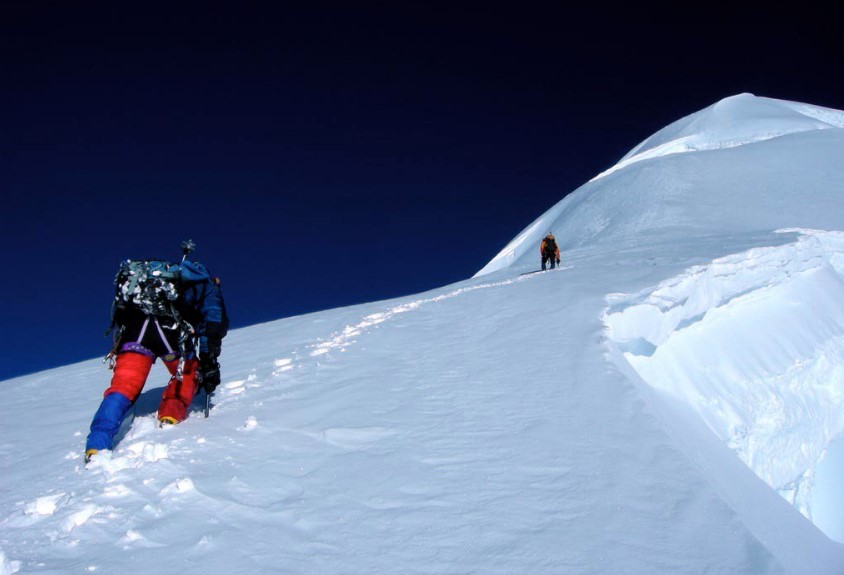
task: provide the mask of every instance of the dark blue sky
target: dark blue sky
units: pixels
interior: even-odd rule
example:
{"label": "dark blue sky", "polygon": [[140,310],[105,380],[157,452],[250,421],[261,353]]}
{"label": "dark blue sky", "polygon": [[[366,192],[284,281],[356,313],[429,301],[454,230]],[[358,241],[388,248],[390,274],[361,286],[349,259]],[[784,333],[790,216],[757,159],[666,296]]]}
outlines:
{"label": "dark blue sky", "polygon": [[6,309],[0,316],[0,379],[106,354],[112,275],[123,257],[178,257],[180,240],[191,237],[199,244],[196,256],[221,277],[234,327],[422,291],[472,276],[529,222],[659,128],[724,97],[744,91],[843,109],[840,32],[831,16],[778,14],[769,6],[758,12],[664,12],[548,9],[434,8],[406,3],[394,9],[311,3],[309,8],[263,7],[251,3],[150,5],[118,3],[83,10],[66,2],[6,4],[0,14],[0,202],[0,293]]}

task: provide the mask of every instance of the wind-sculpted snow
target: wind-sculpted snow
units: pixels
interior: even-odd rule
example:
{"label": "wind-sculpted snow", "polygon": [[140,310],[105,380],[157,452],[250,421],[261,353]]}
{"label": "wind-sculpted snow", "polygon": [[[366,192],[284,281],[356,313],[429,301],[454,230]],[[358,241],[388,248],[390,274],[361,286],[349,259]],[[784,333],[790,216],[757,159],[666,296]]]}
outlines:
{"label": "wind-sculpted snow", "polygon": [[[815,469],[844,427],[844,232],[792,231],[800,234],[795,242],[776,247],[754,249],[697,266],[640,294],[612,294],[604,319],[611,339],[645,382],[688,403],[729,447],[766,482],[811,518],[818,505],[825,505],[813,497]],[[819,526],[832,536],[844,534],[844,516],[819,521]],[[840,474],[834,481],[840,487]]]}

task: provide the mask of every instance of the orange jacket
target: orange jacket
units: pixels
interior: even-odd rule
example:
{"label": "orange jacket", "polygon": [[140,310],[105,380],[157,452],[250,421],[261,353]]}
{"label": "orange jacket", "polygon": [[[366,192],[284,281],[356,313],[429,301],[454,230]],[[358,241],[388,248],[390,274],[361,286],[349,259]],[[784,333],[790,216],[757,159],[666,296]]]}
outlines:
{"label": "orange jacket", "polygon": [[540,245],[540,254],[542,255],[546,253],[546,245],[548,239],[554,240],[555,246],[554,255],[556,259],[560,259],[560,253],[559,248],[556,243],[554,236],[550,235],[543,239]]}

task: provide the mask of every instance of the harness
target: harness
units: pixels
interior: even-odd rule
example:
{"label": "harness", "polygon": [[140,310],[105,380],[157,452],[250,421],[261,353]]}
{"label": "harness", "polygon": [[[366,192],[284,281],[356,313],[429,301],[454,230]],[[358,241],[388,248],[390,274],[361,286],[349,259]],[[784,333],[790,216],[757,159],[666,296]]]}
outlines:
{"label": "harness", "polygon": [[[108,364],[108,369],[113,370],[117,355],[122,352],[129,351],[149,356],[156,358],[155,354],[142,343],[152,325],[155,329],[157,334],[167,352],[164,359],[179,357],[179,362],[175,376],[178,380],[182,379],[186,357],[190,355],[198,356],[200,339],[194,327],[180,316],[176,320],[172,326],[162,326],[157,316],[145,315],[140,331],[135,341],[122,343],[123,336],[126,330],[126,325],[116,325],[113,320],[112,326],[108,333],[113,331],[113,346],[102,362]],[[164,330],[178,330],[178,340],[177,349],[173,348]]]}

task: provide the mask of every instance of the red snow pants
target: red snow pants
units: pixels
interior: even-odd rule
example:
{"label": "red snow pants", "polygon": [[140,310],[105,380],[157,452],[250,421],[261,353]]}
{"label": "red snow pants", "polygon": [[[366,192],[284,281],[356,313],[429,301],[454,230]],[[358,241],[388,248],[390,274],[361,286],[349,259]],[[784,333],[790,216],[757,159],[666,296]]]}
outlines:
{"label": "red snow pants", "polygon": [[[185,359],[181,381],[176,376],[179,360],[165,361],[163,363],[172,376],[163,393],[158,410],[158,418],[171,417],[178,421],[184,420],[196,391],[196,379],[198,363],[197,358]],[[104,392],[104,396],[117,392],[121,393],[132,402],[136,401],[144,386],[154,361],[154,358],[144,354],[127,351],[117,356],[110,387]]]}

